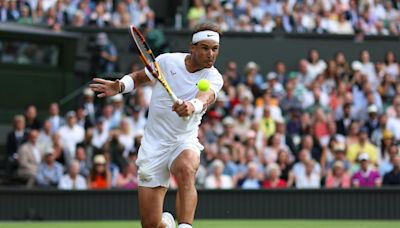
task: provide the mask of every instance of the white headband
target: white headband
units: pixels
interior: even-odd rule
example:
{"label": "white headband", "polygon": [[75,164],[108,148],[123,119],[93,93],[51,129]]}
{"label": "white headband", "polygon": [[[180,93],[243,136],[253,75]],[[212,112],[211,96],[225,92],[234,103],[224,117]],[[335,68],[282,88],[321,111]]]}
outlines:
{"label": "white headband", "polygon": [[218,44],[220,39],[219,36],[220,35],[216,32],[208,30],[204,30],[206,31],[201,31],[194,34],[193,33],[192,42],[194,44],[204,40],[212,40],[217,42]]}

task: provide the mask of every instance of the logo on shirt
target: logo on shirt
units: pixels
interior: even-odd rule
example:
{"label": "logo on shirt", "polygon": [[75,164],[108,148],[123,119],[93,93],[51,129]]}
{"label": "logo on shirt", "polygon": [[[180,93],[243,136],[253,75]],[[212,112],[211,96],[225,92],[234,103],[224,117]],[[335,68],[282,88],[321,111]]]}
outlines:
{"label": "logo on shirt", "polygon": [[173,72],[171,69],[170,73],[171,71],[171,75],[176,75],[176,72]]}

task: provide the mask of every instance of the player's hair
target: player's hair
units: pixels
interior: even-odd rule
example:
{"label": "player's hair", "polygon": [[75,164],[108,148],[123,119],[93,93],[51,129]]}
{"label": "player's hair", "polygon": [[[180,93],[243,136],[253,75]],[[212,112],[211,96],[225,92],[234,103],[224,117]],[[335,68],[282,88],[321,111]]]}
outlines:
{"label": "player's hair", "polygon": [[203,31],[209,30],[212,31],[217,32],[221,37],[222,33],[222,32],[220,28],[217,24],[211,23],[202,23],[195,26],[195,27],[192,33],[192,35],[198,32]]}

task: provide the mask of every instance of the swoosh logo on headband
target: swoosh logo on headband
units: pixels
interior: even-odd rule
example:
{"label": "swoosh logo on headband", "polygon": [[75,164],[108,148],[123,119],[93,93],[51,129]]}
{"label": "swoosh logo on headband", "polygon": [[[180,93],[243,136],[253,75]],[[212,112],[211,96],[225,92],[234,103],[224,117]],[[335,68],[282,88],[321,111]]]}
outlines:
{"label": "swoosh logo on headband", "polygon": [[211,37],[215,35],[210,34],[212,35],[208,34],[207,33],[207,37]]}

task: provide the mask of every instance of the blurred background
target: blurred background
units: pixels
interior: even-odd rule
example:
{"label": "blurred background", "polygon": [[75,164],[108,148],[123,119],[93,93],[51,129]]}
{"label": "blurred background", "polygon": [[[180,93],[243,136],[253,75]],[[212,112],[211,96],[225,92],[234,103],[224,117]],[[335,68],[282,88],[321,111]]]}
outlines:
{"label": "blurred background", "polygon": [[[0,206],[0,219],[99,219],[129,219],[138,217],[136,206],[137,170],[135,163],[140,142],[146,124],[152,86],[141,87],[129,94],[99,100],[87,86],[94,76],[115,79],[143,67],[136,55],[128,27],[134,25],[141,28],[155,54],[188,51],[192,28],[199,23],[210,22],[218,24],[223,31],[220,53],[216,66],[224,78],[224,85],[214,105],[209,108],[200,127],[199,138],[205,148],[201,155],[201,164],[195,180],[200,196],[198,215],[205,218],[243,217],[249,218],[361,218],[400,219],[400,158],[399,151],[400,129],[400,67],[399,63],[400,1],[393,0],[153,0],[0,0],[0,199],[14,205],[12,210]],[[93,207],[99,202],[112,202],[117,209],[110,213],[110,207]],[[166,207],[173,207],[174,194],[168,194]],[[59,199],[69,206],[53,211]],[[176,183],[172,176],[170,189],[176,189]],[[42,199],[50,205],[41,209]]]}

